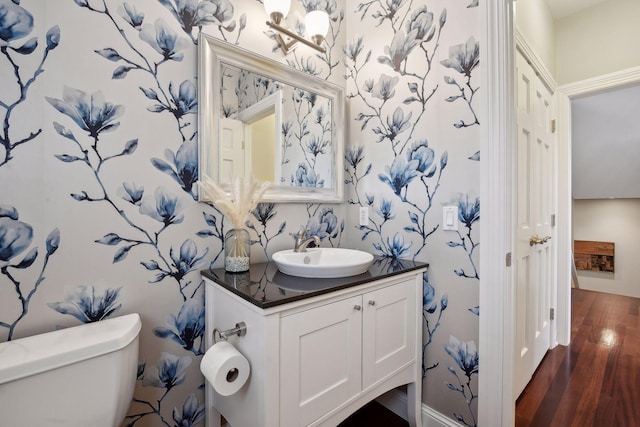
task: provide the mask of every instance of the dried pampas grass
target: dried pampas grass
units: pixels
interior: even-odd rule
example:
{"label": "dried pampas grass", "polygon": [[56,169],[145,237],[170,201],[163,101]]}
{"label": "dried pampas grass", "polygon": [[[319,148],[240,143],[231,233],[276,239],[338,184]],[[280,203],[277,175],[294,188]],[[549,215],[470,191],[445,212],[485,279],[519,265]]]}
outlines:
{"label": "dried pampas grass", "polygon": [[213,180],[207,176],[197,182],[200,188],[207,194],[214,204],[231,222],[233,228],[243,228],[248,221],[250,212],[255,209],[264,193],[271,184],[270,182],[259,183],[252,174],[246,181],[243,177],[237,176],[230,188],[229,194]]}

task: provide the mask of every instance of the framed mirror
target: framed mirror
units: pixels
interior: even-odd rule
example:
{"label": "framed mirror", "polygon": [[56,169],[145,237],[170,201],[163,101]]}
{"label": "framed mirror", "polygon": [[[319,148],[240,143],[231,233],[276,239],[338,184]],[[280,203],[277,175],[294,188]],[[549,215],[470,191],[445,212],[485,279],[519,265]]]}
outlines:
{"label": "framed mirror", "polygon": [[[344,92],[339,86],[201,33],[198,48],[199,69],[198,74],[199,108],[199,177],[209,176],[224,187],[238,175],[248,177],[251,173],[259,180],[273,183],[262,198],[264,202],[338,203],[343,201],[344,117]],[[199,193],[200,200],[206,200],[206,194]]]}

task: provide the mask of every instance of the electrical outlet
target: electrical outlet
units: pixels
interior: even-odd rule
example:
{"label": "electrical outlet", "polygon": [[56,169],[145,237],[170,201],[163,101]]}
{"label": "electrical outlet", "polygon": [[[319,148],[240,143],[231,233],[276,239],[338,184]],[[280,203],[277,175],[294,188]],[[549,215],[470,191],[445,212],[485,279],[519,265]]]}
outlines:
{"label": "electrical outlet", "polygon": [[359,210],[359,225],[362,226],[367,226],[369,223],[369,218],[368,207],[360,207]]}

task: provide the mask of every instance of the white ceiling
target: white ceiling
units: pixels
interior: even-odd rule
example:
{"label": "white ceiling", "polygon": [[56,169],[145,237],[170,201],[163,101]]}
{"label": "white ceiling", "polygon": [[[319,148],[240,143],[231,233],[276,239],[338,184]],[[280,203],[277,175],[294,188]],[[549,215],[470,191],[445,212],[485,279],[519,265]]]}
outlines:
{"label": "white ceiling", "polygon": [[554,19],[560,19],[598,4],[608,0],[545,0],[549,8]]}
{"label": "white ceiling", "polygon": [[572,112],[572,173],[574,198],[598,199],[603,198],[640,198],[640,85],[613,90],[573,100],[571,104]]}

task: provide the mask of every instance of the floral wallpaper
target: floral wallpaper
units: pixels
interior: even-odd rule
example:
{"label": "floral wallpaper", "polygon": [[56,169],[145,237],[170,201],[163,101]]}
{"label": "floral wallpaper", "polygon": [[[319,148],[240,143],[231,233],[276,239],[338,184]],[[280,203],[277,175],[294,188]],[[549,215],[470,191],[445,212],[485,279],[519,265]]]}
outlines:
{"label": "floral wallpaper", "polygon": [[[345,49],[347,88],[350,112],[349,146],[345,156],[345,173],[351,219],[362,206],[369,210],[370,220],[368,225],[348,227],[347,240],[352,245],[390,258],[409,258],[430,263],[424,279],[423,300],[423,400],[430,407],[464,425],[477,426],[477,400],[479,359],[477,349],[479,309],[478,305],[479,259],[478,223],[480,218],[479,183],[479,144],[482,106],[480,82],[483,78],[480,64],[482,24],[479,2],[451,1],[401,1],[359,2],[354,5],[348,20],[348,38]],[[442,227],[442,206],[458,206],[458,230],[445,232]]]}
{"label": "floral wallpaper", "polygon": [[[197,160],[197,34],[205,32],[345,87],[348,95],[345,172],[348,195],[344,204],[262,204],[254,211],[250,225],[253,261],[266,261],[273,252],[292,246],[291,235],[304,227],[320,237],[323,245],[357,247],[391,258],[411,258],[431,264],[424,280],[424,324],[423,353],[424,402],[435,410],[465,425],[477,425],[478,315],[479,130],[483,120],[482,65],[483,3],[466,0],[388,0],[380,2],[354,2],[343,0],[302,0],[294,3],[287,25],[300,29],[299,16],[318,7],[330,13],[331,25],[323,54],[300,47],[284,58],[265,22],[261,0],[59,0],[53,8],[43,0],[0,0],[0,145],[0,333],[3,341],[134,312],[141,313],[143,324],[137,386],[125,426],[195,426],[204,424],[203,378],[197,366],[204,349],[204,285],[198,270],[221,266],[226,220],[214,206],[196,202]],[[460,226],[456,232],[441,230],[442,205],[458,205]],[[368,207],[371,220],[366,226],[357,226],[358,208]],[[303,186],[314,180],[310,170],[294,174]],[[320,156],[322,141],[309,142]]]}

